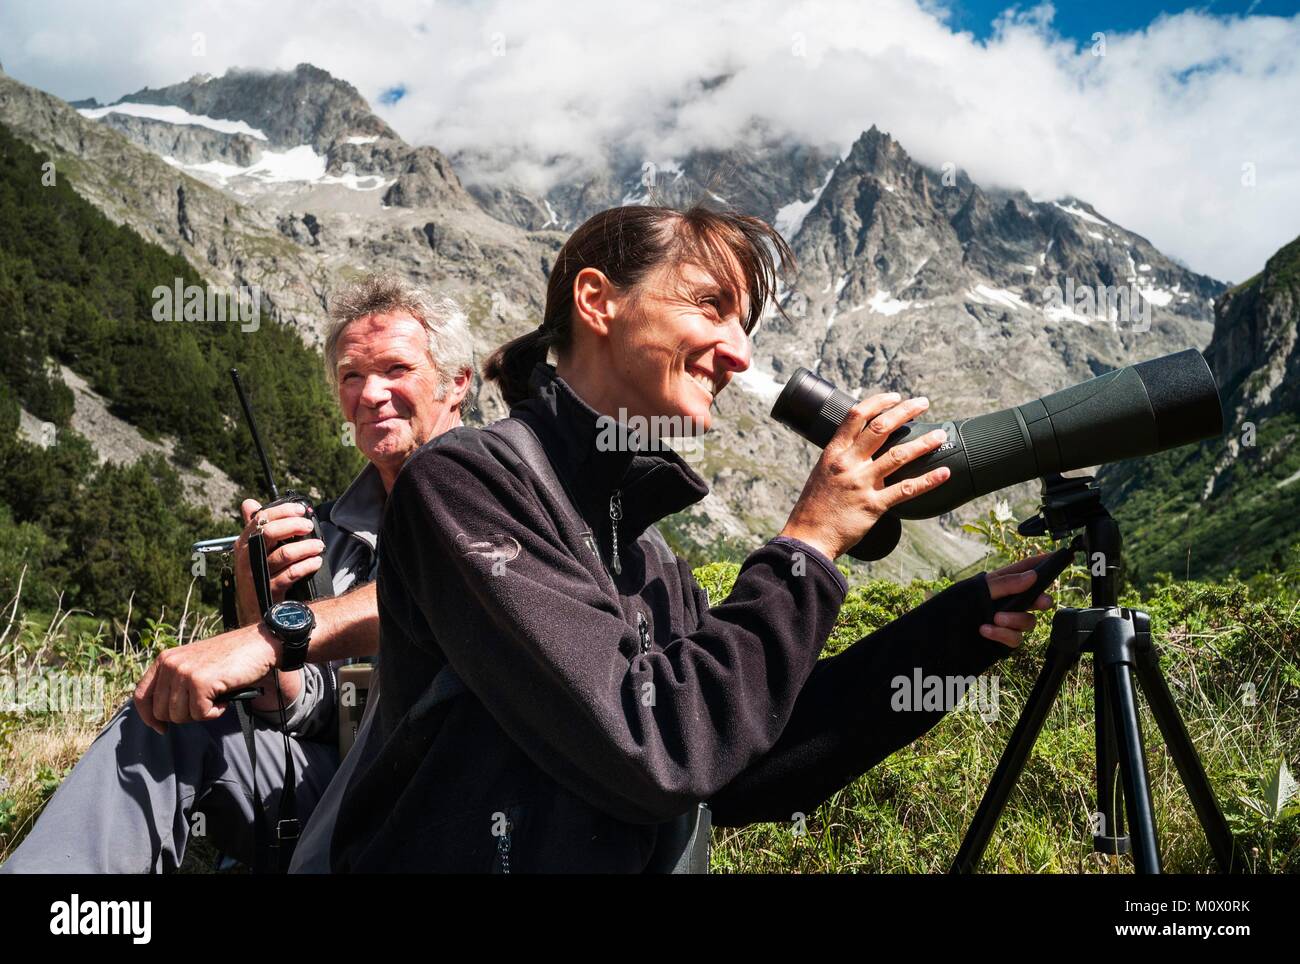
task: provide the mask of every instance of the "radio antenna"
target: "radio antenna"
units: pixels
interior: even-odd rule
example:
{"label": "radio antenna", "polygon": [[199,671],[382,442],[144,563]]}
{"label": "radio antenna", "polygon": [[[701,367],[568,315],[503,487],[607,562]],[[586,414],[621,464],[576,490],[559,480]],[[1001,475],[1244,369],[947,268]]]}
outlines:
{"label": "radio antenna", "polygon": [[237,369],[232,367],[230,371],[231,378],[246,418],[257,454],[261,464],[271,502],[279,498],[278,488],[275,483],[267,455],[261,440],[251,408]]}

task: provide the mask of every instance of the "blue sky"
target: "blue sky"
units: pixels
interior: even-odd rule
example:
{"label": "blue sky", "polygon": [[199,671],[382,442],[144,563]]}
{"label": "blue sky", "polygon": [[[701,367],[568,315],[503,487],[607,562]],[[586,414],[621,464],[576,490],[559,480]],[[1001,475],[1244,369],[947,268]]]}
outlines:
{"label": "blue sky", "polygon": [[[1192,10],[1220,16],[1273,16],[1290,17],[1300,11],[1300,3],[1295,0],[1212,0],[1200,3],[1173,3],[1148,0],[1065,0],[1054,4],[1053,26],[1060,35],[1081,44],[1091,44],[1094,32],[1128,32],[1144,28],[1160,15]],[[995,21],[1008,9],[1029,10],[1035,3],[1011,3],[1004,0],[946,0],[942,3],[953,12],[947,21],[956,29],[972,33],[977,39],[986,40],[993,34]]]}

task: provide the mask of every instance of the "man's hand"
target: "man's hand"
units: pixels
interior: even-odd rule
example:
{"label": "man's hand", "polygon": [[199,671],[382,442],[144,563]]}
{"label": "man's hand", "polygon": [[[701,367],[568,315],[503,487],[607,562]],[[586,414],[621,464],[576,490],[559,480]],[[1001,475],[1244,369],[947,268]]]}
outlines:
{"label": "man's hand", "polygon": [[256,626],[242,628],[164,651],[149,668],[136,687],[133,698],[137,711],[145,723],[160,734],[164,733],[167,723],[182,723],[215,719],[228,707],[213,702],[216,697],[230,690],[252,686],[266,677],[279,659],[279,643],[260,622]]}
{"label": "man's hand", "polygon": [[[1043,553],[986,574],[991,598],[995,600],[1015,595],[1029,589],[1037,576],[1031,569],[1052,554]],[[1036,616],[1030,612],[997,612],[994,617],[994,625],[985,624],[980,627],[981,634],[987,638],[997,641],[1011,648],[1018,648],[1023,641],[1024,634],[1032,630],[1036,623]],[[1053,600],[1046,594],[1041,594],[1030,608],[1036,610],[1044,610],[1053,606]]]}
{"label": "man's hand", "polygon": [[257,501],[248,498],[240,505],[245,525],[236,542],[233,553],[238,616],[241,626],[249,626],[261,621],[251,569],[248,542],[249,537],[257,532],[260,524],[267,549],[273,603],[283,601],[290,586],[297,581],[310,576],[320,568],[325,547],[322,540],[311,538],[296,542],[283,542],[296,536],[309,536],[313,530],[311,521],[305,517],[305,508],[299,503],[287,503],[263,510]]}

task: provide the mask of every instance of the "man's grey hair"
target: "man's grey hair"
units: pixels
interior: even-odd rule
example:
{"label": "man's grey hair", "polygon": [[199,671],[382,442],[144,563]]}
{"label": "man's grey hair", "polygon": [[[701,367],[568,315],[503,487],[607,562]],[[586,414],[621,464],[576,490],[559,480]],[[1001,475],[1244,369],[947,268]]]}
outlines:
{"label": "man's grey hair", "polygon": [[461,370],[469,369],[472,389],[474,372],[473,344],[466,315],[457,302],[449,297],[436,297],[422,287],[392,273],[385,272],[368,275],[343,287],[329,300],[329,322],[324,347],[326,373],[331,385],[337,390],[337,375],[339,342],[344,331],[352,322],[369,315],[404,311],[423,324],[427,332],[429,357],[438,371],[437,399],[443,399]]}

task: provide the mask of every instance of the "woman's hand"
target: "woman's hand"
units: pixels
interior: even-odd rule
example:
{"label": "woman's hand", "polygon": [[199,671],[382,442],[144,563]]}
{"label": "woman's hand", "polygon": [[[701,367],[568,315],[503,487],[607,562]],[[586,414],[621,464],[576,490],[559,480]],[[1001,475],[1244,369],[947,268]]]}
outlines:
{"label": "woman's hand", "polygon": [[833,559],[857,544],[887,510],[936,487],[950,476],[946,466],[886,487],[884,479],[918,457],[933,451],[947,439],[942,428],[905,444],[896,445],[878,459],[872,458],[894,430],[923,413],[929,406],[925,397],[904,400],[895,392],[870,397],[857,403],[826,447],[808,479],[781,535],[802,540]]}
{"label": "woman's hand", "polygon": [[[1052,554],[1043,553],[986,574],[991,598],[997,600],[1024,592],[1032,586],[1036,575],[1031,569]],[[993,625],[985,624],[980,627],[980,634],[1012,648],[1019,647],[1026,633],[1032,630],[1036,623],[1036,616],[1030,612],[1013,612],[996,612]],[[1042,593],[1030,608],[1034,610],[1045,610],[1053,605],[1052,597]]]}

